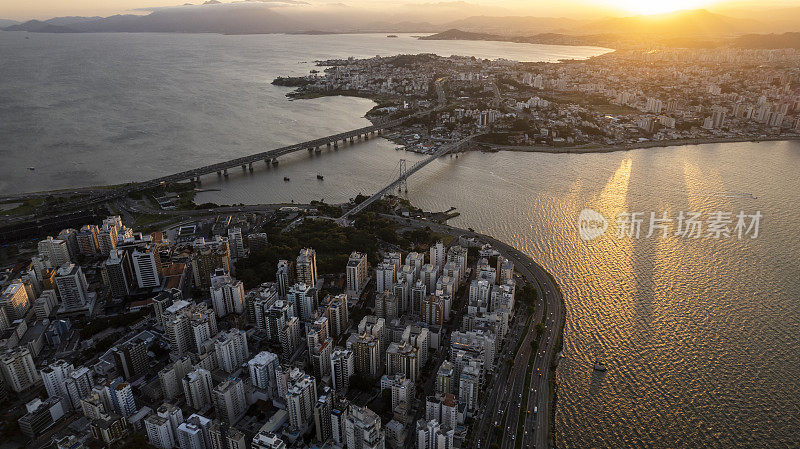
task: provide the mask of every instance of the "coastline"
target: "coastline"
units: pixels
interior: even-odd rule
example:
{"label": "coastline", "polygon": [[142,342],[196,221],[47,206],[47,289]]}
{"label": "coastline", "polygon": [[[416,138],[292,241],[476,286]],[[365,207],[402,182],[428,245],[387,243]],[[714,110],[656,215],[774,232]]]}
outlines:
{"label": "coastline", "polygon": [[562,154],[584,154],[617,152],[651,148],[688,146],[721,143],[734,143],[749,142],[758,143],[764,141],[800,141],[800,135],[788,135],[786,136],[770,136],[757,138],[753,137],[731,138],[710,138],[675,140],[651,141],[642,142],[620,145],[591,147],[587,146],[558,147],[542,146],[523,146],[488,144],[482,144],[484,148],[473,151],[492,152],[504,151],[521,152],[532,152]]}

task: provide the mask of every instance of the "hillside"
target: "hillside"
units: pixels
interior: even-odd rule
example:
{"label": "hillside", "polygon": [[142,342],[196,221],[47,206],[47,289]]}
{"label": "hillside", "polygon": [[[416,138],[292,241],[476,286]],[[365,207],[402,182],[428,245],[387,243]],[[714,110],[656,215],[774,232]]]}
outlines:
{"label": "hillside", "polygon": [[754,49],[766,49],[789,48],[800,49],[800,32],[788,32],[781,34],[749,34],[738,37],[733,40],[731,44],[736,47]]}

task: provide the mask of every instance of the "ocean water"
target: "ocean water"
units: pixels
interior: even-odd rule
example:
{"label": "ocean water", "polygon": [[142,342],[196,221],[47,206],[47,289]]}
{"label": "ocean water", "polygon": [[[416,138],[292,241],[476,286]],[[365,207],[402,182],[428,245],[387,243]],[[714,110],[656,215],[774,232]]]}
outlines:
{"label": "ocean water", "polygon": [[310,36],[306,35],[130,34],[32,34],[20,32],[0,32],[0,157],[4,162],[4,176],[0,177],[0,194],[117,183],[146,179],[356,128],[370,124],[363,116],[374,104],[370,99],[334,97],[292,102],[284,96],[292,89],[269,84],[276,76],[305,75],[315,68],[314,61],[335,58],[384,56],[427,52],[448,56],[452,54],[531,61],[555,61],[566,58],[586,58],[609,50],[592,47],[575,47],[489,42],[420,41],[405,34],[393,39],[379,34]]}
{"label": "ocean water", "polygon": [[[800,286],[798,220],[800,142],[768,142],[700,145],[598,154],[476,153],[440,158],[409,179],[408,199],[427,210],[445,210],[453,205],[462,214],[451,223],[497,236],[534,257],[553,273],[564,291],[567,310],[564,357],[557,373],[559,392],[554,432],[558,448],[593,448],[798,447],[800,422]],[[601,50],[494,43],[416,41],[407,36],[392,40],[381,36],[31,35],[0,33],[0,60],[16,62],[0,65],[0,156],[6,166],[0,181],[0,193],[111,183],[151,177],[363,125],[371,101],[341,97],[289,102],[283,95],[289,90],[268,84],[275,76],[307,73],[313,59],[427,51],[528,60],[546,60],[594,55]],[[316,154],[297,153],[281,159],[279,167],[257,165],[253,174],[233,170],[229,179],[205,176],[197,201],[223,204],[323,200],[335,202],[380,189],[396,171],[400,158],[413,163],[421,156],[396,149],[387,140],[377,139]],[[681,212],[762,213],[758,238],[698,238],[647,236],[647,218],[639,238],[617,238],[615,218],[622,212],[665,213],[674,218]],[[608,218],[610,228],[599,238],[586,243],[578,237],[578,213],[589,207]],[[601,357],[610,368],[605,374],[593,374],[592,362]]]}

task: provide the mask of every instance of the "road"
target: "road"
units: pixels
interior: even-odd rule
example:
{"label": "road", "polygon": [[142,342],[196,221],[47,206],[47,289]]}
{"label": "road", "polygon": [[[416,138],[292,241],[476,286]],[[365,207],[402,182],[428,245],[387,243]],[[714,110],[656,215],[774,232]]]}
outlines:
{"label": "road", "polygon": [[[515,267],[538,291],[536,312],[517,354],[508,354],[514,349],[523,329],[520,322],[515,322],[498,361],[510,356],[513,361],[511,368],[505,363],[499,363],[500,368],[487,399],[487,404],[472,433],[472,448],[486,448],[492,443],[493,427],[501,423],[504,413],[506,416],[506,428],[502,430],[503,438],[501,449],[508,449],[516,447],[531,448],[550,448],[550,419],[551,413],[550,380],[552,373],[550,369],[556,356],[556,343],[563,329],[565,317],[561,290],[547,271],[528,256],[515,248],[492,237],[471,231],[431,222],[388,215],[383,215],[405,226],[428,227],[437,232],[475,238],[490,244],[505,257],[514,263]],[[540,338],[537,352],[534,356],[530,385],[523,385],[529,364],[532,348],[530,344],[536,333],[535,326],[544,319],[544,328]],[[525,416],[522,442],[516,442],[520,412]],[[526,410],[521,411],[520,394],[528,394]],[[547,317],[541,316],[546,309]]]}

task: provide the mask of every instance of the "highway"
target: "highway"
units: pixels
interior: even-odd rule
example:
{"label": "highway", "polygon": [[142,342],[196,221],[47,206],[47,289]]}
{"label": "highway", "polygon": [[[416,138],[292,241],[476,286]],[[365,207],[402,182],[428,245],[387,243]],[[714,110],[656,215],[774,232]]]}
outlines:
{"label": "highway", "polygon": [[[484,449],[493,443],[493,429],[506,416],[506,428],[502,429],[503,440],[500,449],[525,448],[546,448],[551,446],[550,431],[551,401],[550,392],[551,367],[556,356],[556,343],[563,329],[565,317],[561,290],[547,271],[528,256],[515,248],[492,237],[471,231],[422,220],[409,219],[390,215],[383,215],[405,226],[428,227],[437,232],[475,238],[490,244],[504,256],[514,263],[515,267],[538,291],[536,312],[517,354],[510,354],[514,349],[522,331],[522,313],[515,313],[515,322],[505,342],[498,360],[510,357],[514,364],[509,368],[505,362],[500,362],[490,393],[485,396],[487,402],[482,415],[474,426],[470,447]],[[537,353],[532,355],[531,342],[536,333],[535,326],[544,319],[544,329],[540,337]],[[524,414],[523,441],[517,441],[518,424],[520,413]],[[534,358],[530,384],[524,385],[531,354]],[[520,394],[528,394],[526,410],[521,411]]]}

